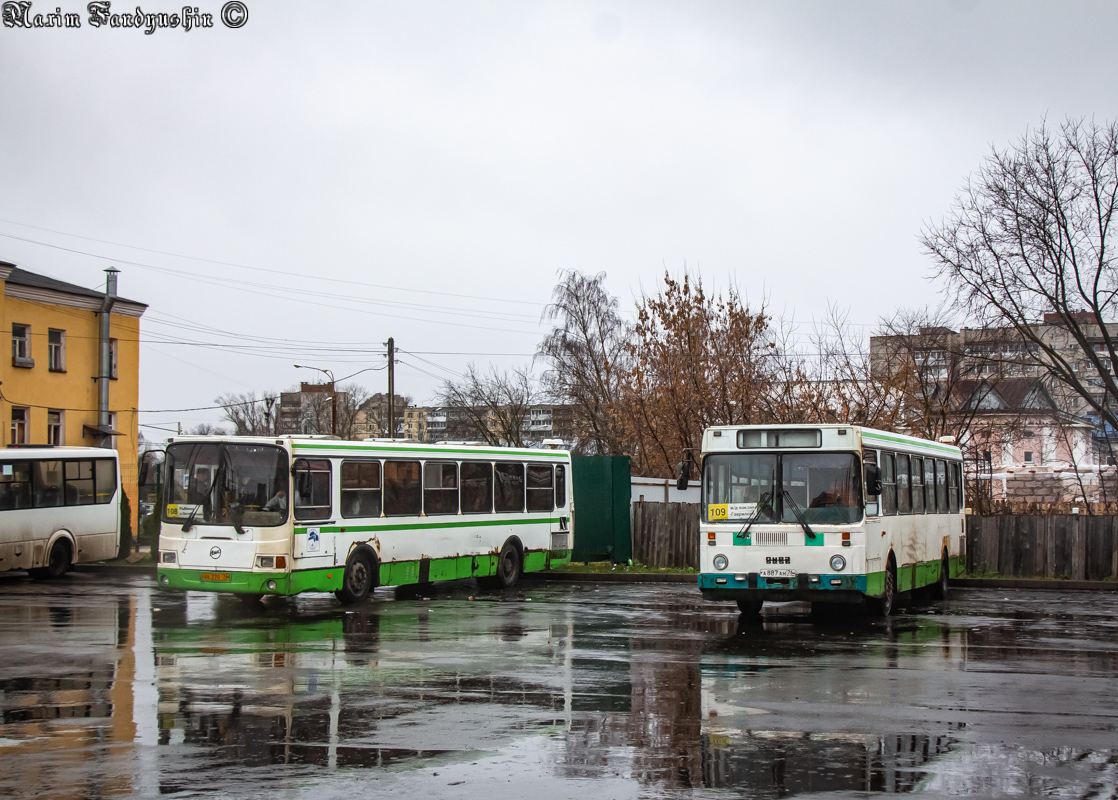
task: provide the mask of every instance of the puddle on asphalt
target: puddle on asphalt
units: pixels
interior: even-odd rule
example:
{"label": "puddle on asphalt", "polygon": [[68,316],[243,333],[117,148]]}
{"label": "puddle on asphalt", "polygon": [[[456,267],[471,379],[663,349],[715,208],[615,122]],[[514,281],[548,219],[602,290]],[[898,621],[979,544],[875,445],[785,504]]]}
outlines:
{"label": "puddle on asphalt", "polygon": [[550,795],[584,795],[587,780],[617,796],[683,796],[695,789],[719,789],[765,798],[831,792],[1041,796],[1061,792],[1113,796],[1118,783],[1116,649],[1095,636],[1109,624],[1097,608],[1085,616],[1070,608],[1043,618],[990,603],[906,614],[887,623],[866,619],[745,621],[677,590],[641,590],[622,600],[558,587],[532,587],[532,604],[516,593],[473,603],[453,588],[418,602],[378,600],[343,610],[330,599],[308,598],[251,606],[226,597],[159,594],[142,585],[103,588],[75,582],[47,599],[41,586],[7,580],[0,588],[0,795],[78,797],[143,794],[333,797],[359,773],[372,793],[399,793],[404,785],[433,794],[503,776],[523,787],[546,786]]}

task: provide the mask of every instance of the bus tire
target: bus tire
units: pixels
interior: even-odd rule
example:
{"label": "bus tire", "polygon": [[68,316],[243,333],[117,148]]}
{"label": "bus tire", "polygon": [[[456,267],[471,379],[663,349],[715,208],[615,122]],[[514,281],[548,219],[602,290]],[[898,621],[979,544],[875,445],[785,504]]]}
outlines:
{"label": "bus tire", "polygon": [[337,599],[343,603],[350,604],[359,602],[368,596],[373,587],[374,577],[372,562],[369,556],[363,550],[357,550],[352,553],[347,561],[343,577],[343,587],[335,592]]}
{"label": "bus tire", "polygon": [[885,571],[884,592],[882,597],[876,599],[875,603],[877,613],[882,617],[887,617],[891,615],[895,607],[897,592],[897,583],[896,566],[894,558],[891,554]]}
{"label": "bus tire", "polygon": [[949,574],[949,558],[946,549],[942,553],[939,580],[932,586],[932,597],[936,600],[947,600],[947,594]]}
{"label": "bus tire", "polygon": [[736,600],[737,606],[741,615],[745,617],[756,617],[760,616],[764,601],[760,600],[745,598]]}
{"label": "bus tire", "polygon": [[31,577],[38,580],[49,580],[62,578],[71,566],[71,548],[68,540],[60,536],[53,544],[48,555],[47,563],[43,568],[28,570]]}
{"label": "bus tire", "polygon": [[522,570],[520,552],[514,541],[511,539],[506,541],[501,550],[498,558],[497,569],[495,577],[497,586],[502,589],[513,588],[519,580]]}

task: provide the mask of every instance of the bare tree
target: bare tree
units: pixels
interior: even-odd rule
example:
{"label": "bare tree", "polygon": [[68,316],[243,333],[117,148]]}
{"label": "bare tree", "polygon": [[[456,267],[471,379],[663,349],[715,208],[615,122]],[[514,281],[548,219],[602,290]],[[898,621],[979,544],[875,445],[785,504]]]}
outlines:
{"label": "bare tree", "polygon": [[200,423],[190,430],[190,435],[201,435],[222,436],[226,435],[227,431],[217,426],[207,423]]}
{"label": "bare tree", "polygon": [[373,437],[386,437],[393,438],[402,434],[405,421],[404,417],[405,411],[412,403],[412,396],[394,395],[394,422],[395,431],[390,432],[387,416],[388,404],[388,395],[384,393],[376,393],[369,396],[360,406],[360,410],[365,416],[364,427]]}
{"label": "bare tree", "polygon": [[232,426],[234,435],[273,435],[275,431],[275,421],[274,408],[278,400],[278,393],[269,391],[258,397],[254,391],[241,394],[227,393],[216,398],[215,403],[224,407],[223,416]]}
{"label": "bare tree", "polygon": [[527,367],[501,372],[494,368],[486,375],[481,372],[471,363],[461,381],[446,381],[439,392],[439,402],[448,409],[448,426],[452,437],[475,438],[497,446],[524,447],[523,432],[531,407],[540,400],[540,390]]}
{"label": "bare tree", "polygon": [[[355,383],[350,383],[337,386],[337,422],[336,435],[342,439],[358,439],[361,405],[368,400],[370,395],[367,389]],[[326,435],[331,434],[333,429],[333,397],[327,384],[323,384],[324,391],[306,393],[300,409],[301,417],[301,429],[308,433]]]}
{"label": "bare tree", "polygon": [[725,295],[708,293],[699,279],[685,273],[681,281],[665,274],[663,287],[657,294],[644,297],[638,305],[638,319],[629,348],[630,363],[625,375],[620,405],[635,470],[640,474],[671,476],[675,464],[697,453],[703,430],[710,425],[766,422],[797,393],[791,391],[784,397],[772,387],[777,379],[777,344],[772,340],[769,319],[763,308],[752,313],[733,288]]}
{"label": "bare tree", "polygon": [[543,378],[546,391],[554,402],[573,404],[580,449],[597,454],[615,454],[627,452],[622,423],[618,417],[618,402],[621,390],[621,379],[629,364],[628,344],[633,328],[620,317],[617,298],[609,294],[604,287],[606,272],[588,276],[573,270],[565,272],[553,292],[553,301],[545,310],[543,318],[556,324],[537,349],[537,356],[547,360],[549,367]]}
{"label": "bare tree", "polygon": [[949,296],[983,324],[1011,326],[1028,346],[1028,356],[1054,379],[1083,400],[1112,427],[1118,427],[1118,346],[1105,318],[1113,316],[1118,286],[1118,271],[1108,243],[1118,207],[1118,124],[1067,120],[1056,133],[1043,123],[1007,150],[994,149],[955,202],[948,219],[926,228],[921,241],[935,263],[938,276],[945,280]]}
{"label": "bare tree", "polygon": [[848,321],[848,313],[832,306],[824,319],[817,327],[812,337],[818,357],[818,382],[824,395],[824,404],[829,418],[820,421],[855,424],[887,430],[897,430],[901,417],[904,379],[900,380],[887,369],[874,368],[867,337],[853,328]]}

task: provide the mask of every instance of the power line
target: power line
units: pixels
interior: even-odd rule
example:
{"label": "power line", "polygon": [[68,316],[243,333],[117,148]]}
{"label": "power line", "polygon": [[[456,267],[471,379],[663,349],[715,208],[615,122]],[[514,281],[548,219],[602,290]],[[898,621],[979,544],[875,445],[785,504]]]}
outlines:
{"label": "power line", "polygon": [[[0,222],[84,240],[131,249],[222,266],[229,266],[247,270],[303,278],[304,274],[300,273],[264,268],[164,251],[84,236],[0,218]],[[546,304],[536,302],[483,296],[466,295],[459,293],[394,286],[320,276],[316,276],[316,280],[320,280],[374,288],[460,298],[542,307]],[[0,236],[100,258],[105,257],[12,235],[0,233]]]}

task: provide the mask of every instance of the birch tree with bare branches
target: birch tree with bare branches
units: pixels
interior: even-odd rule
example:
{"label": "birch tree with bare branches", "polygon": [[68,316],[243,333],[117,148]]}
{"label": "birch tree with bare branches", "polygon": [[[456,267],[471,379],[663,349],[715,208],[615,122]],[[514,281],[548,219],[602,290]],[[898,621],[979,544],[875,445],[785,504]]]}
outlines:
{"label": "birch tree with bare branches", "polygon": [[[1118,428],[1118,340],[1106,321],[1114,316],[1118,287],[1118,271],[1109,241],[1118,208],[1118,122],[1067,120],[1055,131],[1044,122],[1007,149],[994,149],[967,183],[943,222],[925,227],[921,241],[947,287],[948,297],[986,327],[1011,326],[1028,346],[1031,359],[1114,428]],[[1057,342],[1045,321],[1055,324],[1066,340]]]}

